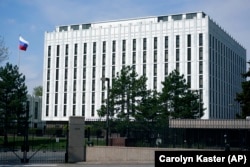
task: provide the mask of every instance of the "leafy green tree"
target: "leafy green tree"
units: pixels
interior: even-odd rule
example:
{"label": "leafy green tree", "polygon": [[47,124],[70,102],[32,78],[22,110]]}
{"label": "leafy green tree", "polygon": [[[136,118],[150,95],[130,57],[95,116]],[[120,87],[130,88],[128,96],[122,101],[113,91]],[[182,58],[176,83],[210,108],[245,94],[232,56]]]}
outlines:
{"label": "leafy green tree", "polygon": [[[250,80],[245,80],[247,81],[242,82],[242,91],[241,93],[237,93],[236,96],[236,101],[238,101],[241,105],[242,110],[241,114],[237,115],[238,118],[242,118],[244,119],[247,117],[245,116],[250,116]],[[250,77],[250,68],[249,71],[242,75],[246,79]],[[250,62],[247,63],[250,65]]]}
{"label": "leafy green tree", "polygon": [[0,90],[1,94],[0,99],[0,125],[4,132],[4,143],[7,144],[8,142],[7,133],[8,135],[8,129],[16,125],[19,129],[23,129],[24,127],[24,123],[27,121],[25,105],[27,100],[27,88],[25,84],[25,76],[22,75],[24,74],[20,74],[18,70],[19,70],[17,66],[14,66],[8,63],[7,63],[5,67],[0,67]]}
{"label": "leafy green tree", "polygon": [[33,95],[36,96],[42,96],[43,88],[42,86],[36,86],[38,87],[34,87],[33,90]]}
{"label": "leafy green tree", "polygon": [[166,77],[164,82],[162,82],[163,88],[162,87],[162,92],[160,96],[160,99],[163,109],[161,110],[163,115],[167,116],[169,115],[173,118],[181,118],[185,119],[190,118],[200,118],[203,114],[202,104],[199,97],[199,93],[195,93],[195,92],[189,89],[189,86],[184,78],[184,75],[180,75],[178,71],[175,70],[170,73],[169,76]]}

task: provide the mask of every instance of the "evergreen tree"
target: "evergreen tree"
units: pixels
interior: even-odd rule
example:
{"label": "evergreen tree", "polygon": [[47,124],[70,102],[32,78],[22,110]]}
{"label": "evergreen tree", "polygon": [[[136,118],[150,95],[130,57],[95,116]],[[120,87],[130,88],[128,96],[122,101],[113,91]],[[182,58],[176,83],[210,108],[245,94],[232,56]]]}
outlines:
{"label": "evergreen tree", "polygon": [[[147,92],[146,87],[146,77],[144,76],[139,77],[138,75],[132,67],[128,66],[121,68],[121,72],[116,74],[118,75],[112,80],[112,88],[111,88],[109,93],[110,95],[108,99],[109,101],[109,114],[111,118],[112,116],[112,120],[118,121],[119,123],[120,128],[124,130],[124,127],[127,131],[127,135],[129,135],[128,132],[128,127],[129,129],[131,119],[134,119],[136,112],[137,107],[140,103],[141,99],[146,93]],[[106,106],[102,106],[100,110],[98,110],[99,117],[100,116],[105,116],[106,114]]]}
{"label": "evergreen tree", "polygon": [[[242,118],[244,119],[247,117],[245,116],[250,116],[250,80],[245,80],[247,81],[242,82],[242,91],[241,93],[237,93],[236,98],[236,99],[241,105],[242,110],[241,114],[237,115],[238,118]],[[249,71],[242,75],[243,77],[247,79],[249,76],[250,78],[250,68]],[[250,65],[250,62],[247,63]]]}
{"label": "evergreen tree", "polygon": [[4,143],[7,144],[8,142],[7,133],[8,135],[8,129],[16,125],[19,129],[20,130],[24,128],[24,125],[27,120],[25,106],[27,99],[27,88],[25,84],[25,76],[19,73],[18,69],[19,70],[17,66],[14,66],[8,63],[7,63],[5,67],[0,67],[0,90],[1,94],[0,99],[0,120],[1,128],[3,129],[4,133]]}
{"label": "evergreen tree", "polygon": [[199,93],[195,93],[195,92],[189,89],[189,87],[184,78],[184,75],[180,75],[178,71],[175,70],[170,73],[169,76],[166,77],[164,82],[162,82],[163,88],[162,87],[162,92],[160,96],[160,100],[163,108],[161,114],[165,115],[165,116],[169,115],[173,118],[200,118],[203,114],[202,104],[199,97]]}

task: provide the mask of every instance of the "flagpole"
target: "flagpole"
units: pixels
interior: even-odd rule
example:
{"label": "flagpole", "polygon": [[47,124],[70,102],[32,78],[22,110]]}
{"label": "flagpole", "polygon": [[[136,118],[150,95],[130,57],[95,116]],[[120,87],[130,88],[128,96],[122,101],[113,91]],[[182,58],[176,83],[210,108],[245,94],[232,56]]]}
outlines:
{"label": "flagpole", "polygon": [[[18,67],[20,71],[20,50],[19,46],[20,44],[18,42]],[[19,38],[20,40],[20,36],[21,36],[19,33]]]}
{"label": "flagpole", "polygon": [[18,67],[20,71],[20,49],[18,49]]}

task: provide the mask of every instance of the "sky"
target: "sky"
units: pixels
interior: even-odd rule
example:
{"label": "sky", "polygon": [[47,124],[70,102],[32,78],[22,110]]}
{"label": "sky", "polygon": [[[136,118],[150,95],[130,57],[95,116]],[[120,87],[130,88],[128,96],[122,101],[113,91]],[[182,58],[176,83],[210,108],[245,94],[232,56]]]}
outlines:
{"label": "sky", "polygon": [[[44,40],[44,33],[54,31],[56,26],[63,25],[78,24],[112,20],[119,19],[125,19],[139,17],[178,14],[193,12],[203,11],[244,47],[247,51],[247,61],[250,61],[250,2],[249,0],[211,0],[207,1],[201,0],[0,0],[0,36],[4,38],[5,45],[9,50],[9,58],[0,64],[0,66],[4,66],[8,62],[18,66],[19,62],[19,53],[20,55],[20,72],[24,74],[26,78],[26,84],[31,95],[34,87],[42,85],[43,75]],[[27,51],[18,51],[19,34],[30,43],[29,44]]]}

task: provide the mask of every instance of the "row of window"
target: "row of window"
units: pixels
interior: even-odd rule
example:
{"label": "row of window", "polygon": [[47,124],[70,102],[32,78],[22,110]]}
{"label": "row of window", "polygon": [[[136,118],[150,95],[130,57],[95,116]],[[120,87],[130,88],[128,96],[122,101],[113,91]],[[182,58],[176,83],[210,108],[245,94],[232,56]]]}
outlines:
{"label": "row of window", "polygon": [[[74,44],[74,54],[73,65],[74,69],[73,74],[73,106],[72,115],[75,115],[76,96],[77,78],[77,62],[78,48],[78,44]],[[67,43],[65,46],[65,60],[64,65],[65,69],[64,82],[64,110],[63,115],[66,116],[67,92],[68,73],[69,61],[68,63],[69,46]],[[93,41],[92,64],[92,105],[94,106],[95,102],[95,88],[96,66],[96,51],[97,43]],[[58,92],[59,68],[60,47],[58,44],[56,47],[56,60],[55,93],[55,109],[54,116],[57,116]],[[153,70],[153,88],[157,90],[157,64],[158,38],[154,36],[153,41],[154,65]],[[84,43],[83,46],[83,90],[83,97],[85,98],[86,85],[86,81],[87,43]],[[51,57],[51,46],[48,46],[47,83],[47,89],[46,104],[49,105],[49,93],[50,81]],[[165,36],[164,41],[165,65],[165,76],[169,75],[168,74],[168,53],[169,41],[168,36]],[[117,45],[116,41],[112,41],[112,77],[115,77],[116,59],[116,51]],[[143,75],[146,75],[147,53],[147,38],[143,38],[143,59]],[[178,34],[175,39],[176,55],[176,69],[179,70],[180,50],[180,37]],[[103,41],[102,46],[102,76],[105,77],[106,53],[106,41]],[[134,67],[136,63],[136,50],[137,40],[133,38],[132,45],[132,60]],[[126,47],[127,45],[126,40],[122,40],[122,64],[126,66]],[[189,33],[187,36],[188,56],[187,54],[188,60],[191,60],[191,49],[192,41],[191,36]],[[203,39],[202,34],[199,34],[199,44],[200,48],[199,57],[202,61],[203,55],[203,48],[202,50],[203,43]],[[188,62],[188,74],[191,74],[191,62]],[[203,65],[201,60],[199,65],[200,73],[202,74]],[[200,86],[202,89],[202,76],[200,76]],[[102,101],[104,101],[105,92],[102,92]],[[95,112],[93,109],[90,115],[94,116]],[[84,103],[81,105],[85,106],[85,99],[83,99]],[[103,82],[102,90],[104,91],[104,84]],[[192,80],[188,77],[188,81]],[[46,112],[47,117],[49,112]],[[84,116],[84,109],[83,111],[82,111]]]}

